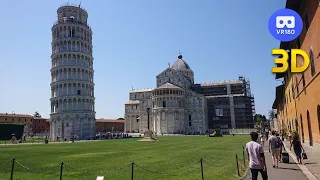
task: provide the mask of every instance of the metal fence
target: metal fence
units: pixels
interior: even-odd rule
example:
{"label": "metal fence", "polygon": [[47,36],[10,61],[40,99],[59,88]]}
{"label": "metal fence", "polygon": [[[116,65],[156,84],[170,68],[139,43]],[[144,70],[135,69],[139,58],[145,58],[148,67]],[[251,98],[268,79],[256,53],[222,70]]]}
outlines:
{"label": "metal fence", "polygon": [[[242,176],[246,175],[246,171],[248,168],[249,161],[248,158],[249,158],[248,155],[245,150],[245,148],[243,145],[242,150],[242,155],[239,156],[237,153],[235,157],[236,159],[236,164],[238,176]],[[242,156],[242,158],[239,157]],[[247,162],[246,160],[247,158]]]}
{"label": "metal fence", "polygon": [[[112,173],[127,169],[131,170],[130,176],[128,175],[128,179],[130,177],[130,179],[133,180],[135,179],[135,170],[140,169],[146,172],[166,176],[173,176],[177,174],[185,171],[186,172],[191,168],[198,164],[199,170],[199,179],[204,180],[205,176],[204,165],[207,165],[212,168],[214,167],[214,164],[207,161],[201,158],[197,161],[193,163],[188,164],[181,168],[178,168],[174,170],[169,172],[159,171],[143,166],[134,162],[129,163],[124,166],[115,168],[111,170],[107,170],[102,172],[94,172],[82,170],[75,168],[71,165],[67,163],[62,162],[59,164],[45,168],[40,169],[36,168],[32,168],[20,162],[20,161],[13,157],[12,159],[5,162],[0,163],[0,168],[4,168],[6,166],[11,168],[10,173],[10,177],[7,177],[11,180],[14,180],[15,168],[18,166],[30,172],[37,173],[48,173],[52,174],[52,172],[55,168],[59,173],[59,179],[62,180],[64,176],[64,171],[66,170],[79,173],[88,174],[92,174],[96,176],[106,175],[104,174]],[[243,149],[243,157],[242,161],[236,154],[237,170],[239,177],[241,174],[240,170],[244,171],[246,169],[246,165],[245,158],[246,156],[244,152],[244,146]],[[209,170],[212,171],[212,169]],[[243,165],[242,163],[243,160]]]}

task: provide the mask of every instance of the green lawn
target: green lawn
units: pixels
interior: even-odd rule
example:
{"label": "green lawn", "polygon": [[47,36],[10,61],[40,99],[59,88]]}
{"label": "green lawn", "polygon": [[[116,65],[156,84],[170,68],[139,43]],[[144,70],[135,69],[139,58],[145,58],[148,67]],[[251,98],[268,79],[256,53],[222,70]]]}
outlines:
{"label": "green lawn", "polygon": [[[137,142],[137,138],[76,143],[26,145],[8,146],[0,146],[0,179],[9,179],[10,175],[11,165],[10,161],[12,157],[16,158],[14,173],[14,180],[55,180],[59,179],[60,169],[59,163],[64,162],[63,175],[63,180],[95,180],[98,175],[105,176],[105,180],[131,180],[131,168],[130,163],[134,161],[138,165],[134,167],[134,180],[197,180],[201,179],[200,162],[200,158],[204,159],[203,169],[205,179],[229,180],[233,180],[238,178],[236,167],[235,156],[237,152],[242,159],[242,146],[249,140],[249,136],[226,136],[219,138],[215,138],[203,136],[172,136],[170,137],[158,137],[159,141],[154,143],[144,142]],[[117,168],[126,167],[125,169],[117,170]],[[7,164],[3,165],[6,161]],[[24,169],[21,165],[25,166]],[[114,172],[108,172],[115,170]]]}

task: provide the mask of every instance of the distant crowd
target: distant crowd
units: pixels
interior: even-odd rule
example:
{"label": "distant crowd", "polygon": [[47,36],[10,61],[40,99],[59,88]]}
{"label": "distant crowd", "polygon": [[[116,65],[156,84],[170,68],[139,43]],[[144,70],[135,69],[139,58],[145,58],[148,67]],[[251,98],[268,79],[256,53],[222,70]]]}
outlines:
{"label": "distant crowd", "polygon": [[98,133],[95,138],[97,140],[113,139],[128,138],[129,138],[129,134],[128,133],[120,132],[105,132],[101,133]]}

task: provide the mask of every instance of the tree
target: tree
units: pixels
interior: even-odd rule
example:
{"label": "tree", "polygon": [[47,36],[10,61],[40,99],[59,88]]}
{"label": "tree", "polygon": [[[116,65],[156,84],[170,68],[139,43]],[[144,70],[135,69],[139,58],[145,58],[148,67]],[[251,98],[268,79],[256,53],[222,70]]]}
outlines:
{"label": "tree", "polygon": [[41,115],[36,111],[33,116],[36,117],[42,118],[41,117]]}
{"label": "tree", "polygon": [[275,110],[270,110],[269,113],[269,120],[271,121],[276,117],[276,113]]}
{"label": "tree", "polygon": [[116,119],[118,120],[125,120],[125,119],[121,117],[121,118]]}
{"label": "tree", "polygon": [[258,126],[259,126],[263,131],[266,126],[267,119],[266,119],[265,115],[257,114],[254,116],[254,119]]}

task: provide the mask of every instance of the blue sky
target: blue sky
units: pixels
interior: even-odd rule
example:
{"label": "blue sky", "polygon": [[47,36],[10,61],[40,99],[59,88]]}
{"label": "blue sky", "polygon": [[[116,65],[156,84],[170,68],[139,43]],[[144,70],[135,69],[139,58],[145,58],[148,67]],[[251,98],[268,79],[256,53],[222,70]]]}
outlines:
{"label": "blue sky", "polygon": [[[274,65],[270,50],[279,46],[279,42],[270,35],[268,29],[268,21],[271,14],[277,10],[285,7],[285,0],[270,0],[266,1],[248,0],[235,0],[231,1],[217,0],[153,0],[82,0],[81,6],[85,8],[89,14],[88,22],[93,29],[93,49],[95,78],[96,118],[115,118],[122,117],[124,113],[124,104],[128,99],[132,85],[135,89],[156,87],[155,76],[161,72],[176,60],[179,50],[194,72],[196,82],[205,82],[235,79],[241,74],[250,79],[252,92],[255,96],[256,112],[266,114],[271,107],[275,96],[275,87],[281,82],[275,80],[270,68]],[[49,117],[50,108],[51,28],[57,18],[56,11],[58,7],[68,1],[52,0],[30,0],[26,1],[8,0],[0,0],[1,30],[0,57],[0,112],[31,114],[37,111],[44,117]],[[79,4],[80,0],[68,2]]]}

